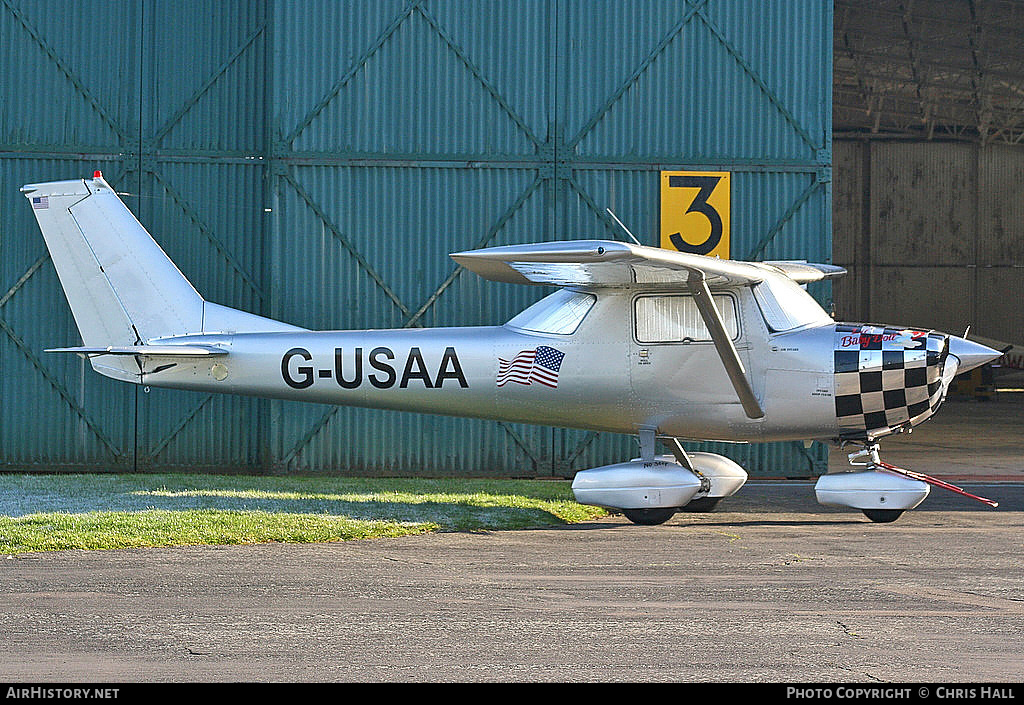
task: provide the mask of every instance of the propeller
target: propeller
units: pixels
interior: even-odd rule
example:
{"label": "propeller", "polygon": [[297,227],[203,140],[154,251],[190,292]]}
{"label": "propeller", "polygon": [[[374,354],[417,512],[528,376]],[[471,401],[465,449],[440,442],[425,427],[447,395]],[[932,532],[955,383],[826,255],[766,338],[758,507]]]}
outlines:
{"label": "propeller", "polygon": [[944,401],[950,385],[958,373],[960,363],[960,359],[953,354],[949,354],[944,361],[941,376],[941,390],[940,403]]}

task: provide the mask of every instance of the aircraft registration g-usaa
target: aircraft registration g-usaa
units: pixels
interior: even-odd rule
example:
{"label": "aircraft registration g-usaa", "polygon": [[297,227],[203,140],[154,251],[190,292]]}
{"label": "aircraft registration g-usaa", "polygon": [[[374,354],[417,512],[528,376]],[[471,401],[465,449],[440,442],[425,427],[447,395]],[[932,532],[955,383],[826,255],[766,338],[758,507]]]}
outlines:
{"label": "aircraft registration g-usaa", "polygon": [[[850,471],[821,475],[815,488],[818,502],[862,510],[872,521],[890,521],[922,503],[933,484],[967,495],[951,484],[880,461],[877,439],[913,428],[935,414],[954,376],[999,357],[994,349],[937,331],[835,322],[803,288],[805,284],[845,273],[835,266],[794,262],[739,262],[616,241],[588,240],[505,246],[453,253],[454,262],[491,281],[561,287],[501,326],[394,330],[312,331],[204,300],[127,208],[98,171],[93,178],[26,185],[21,190],[31,204],[82,338],[82,346],[54,350],[81,354],[102,375],[137,384],[570,427],[637,435],[640,458],[576,473],[572,486],[577,501],[619,510],[637,524],[660,524],[682,509],[706,510],[744,485],[748,474],[726,456],[685,450],[680,440],[748,442],[823,440],[853,447]],[[659,455],[659,441],[672,452]]]}

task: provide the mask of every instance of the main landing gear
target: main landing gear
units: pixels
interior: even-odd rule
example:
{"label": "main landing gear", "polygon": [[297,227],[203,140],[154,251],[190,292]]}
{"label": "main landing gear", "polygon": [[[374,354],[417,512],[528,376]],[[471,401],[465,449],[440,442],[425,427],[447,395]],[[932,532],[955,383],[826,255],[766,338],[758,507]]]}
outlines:
{"label": "main landing gear", "polygon": [[[619,511],[635,524],[651,526],[664,523],[678,512],[709,512],[722,498],[734,494],[747,480],[747,473],[733,461],[723,456],[704,452],[686,452],[676,437],[657,437],[653,428],[640,431],[640,457],[627,462],[580,471],[575,476],[572,487],[576,500],[581,503],[601,506]],[[666,444],[671,454],[657,455],[656,446],[658,440]]]}

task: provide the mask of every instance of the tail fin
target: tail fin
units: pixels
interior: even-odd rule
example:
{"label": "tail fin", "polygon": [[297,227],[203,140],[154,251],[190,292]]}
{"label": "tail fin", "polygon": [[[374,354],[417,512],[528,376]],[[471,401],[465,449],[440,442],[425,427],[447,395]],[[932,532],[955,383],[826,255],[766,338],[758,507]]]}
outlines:
{"label": "tail fin", "polygon": [[[84,344],[88,348],[143,345],[149,340],[187,334],[277,330],[297,328],[206,302],[147,232],[98,171],[93,178],[26,185],[20,189],[30,201]],[[102,356],[91,360],[96,371],[117,378],[138,382],[139,367],[131,357]],[[211,324],[218,327],[206,331]]]}

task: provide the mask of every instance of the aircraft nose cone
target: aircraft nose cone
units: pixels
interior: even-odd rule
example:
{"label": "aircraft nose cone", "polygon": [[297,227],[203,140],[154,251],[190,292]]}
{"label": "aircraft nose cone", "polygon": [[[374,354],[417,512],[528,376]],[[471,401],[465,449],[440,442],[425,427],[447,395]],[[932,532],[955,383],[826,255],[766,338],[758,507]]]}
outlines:
{"label": "aircraft nose cone", "polygon": [[959,360],[958,374],[975,368],[1000,357],[1002,353],[979,343],[974,342],[955,336],[949,336],[949,353]]}

